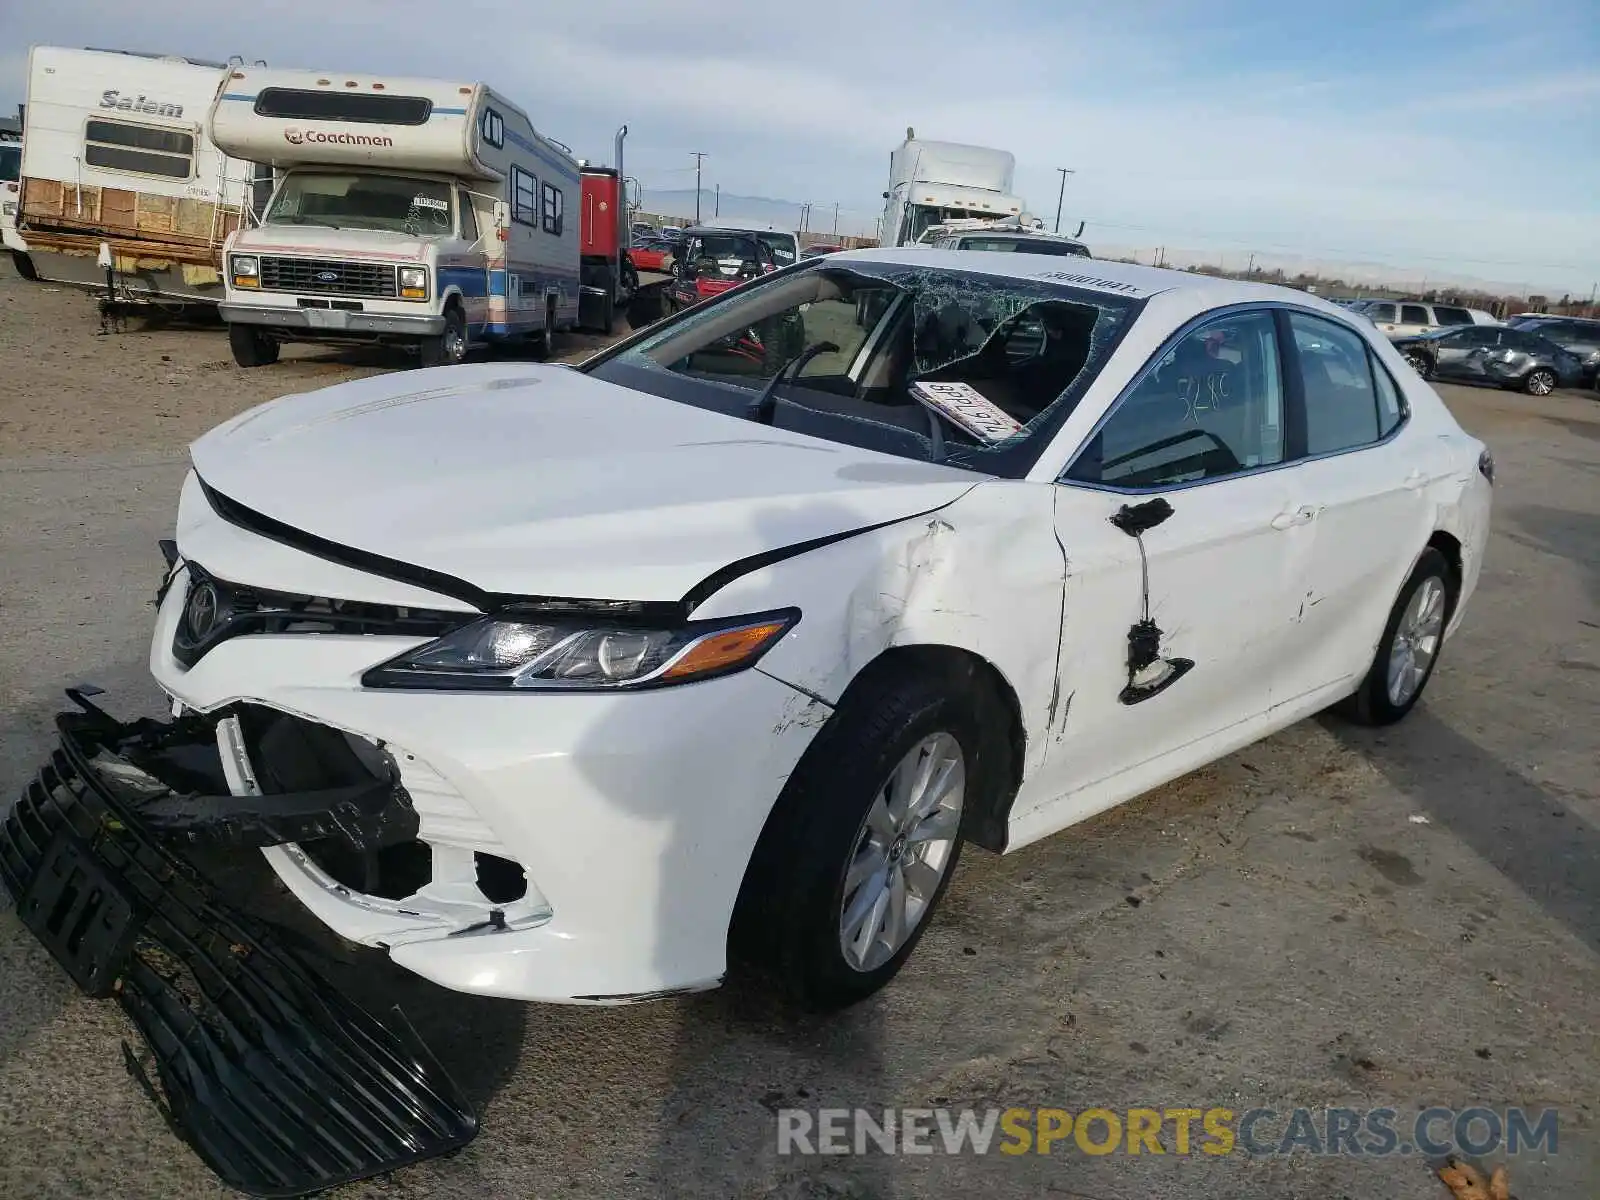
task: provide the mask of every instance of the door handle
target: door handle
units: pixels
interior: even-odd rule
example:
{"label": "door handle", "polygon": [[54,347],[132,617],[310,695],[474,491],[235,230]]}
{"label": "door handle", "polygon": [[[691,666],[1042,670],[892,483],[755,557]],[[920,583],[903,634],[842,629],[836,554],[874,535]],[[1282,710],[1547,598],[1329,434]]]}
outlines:
{"label": "door handle", "polygon": [[1293,509],[1283,511],[1273,517],[1270,523],[1272,528],[1282,530],[1305,525],[1311,522],[1321,510],[1319,506],[1303,505]]}

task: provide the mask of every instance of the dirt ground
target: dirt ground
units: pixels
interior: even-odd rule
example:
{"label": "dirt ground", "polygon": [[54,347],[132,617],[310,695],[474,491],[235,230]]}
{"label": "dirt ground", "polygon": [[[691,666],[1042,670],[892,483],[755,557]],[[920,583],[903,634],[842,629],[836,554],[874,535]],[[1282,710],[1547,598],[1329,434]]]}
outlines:
{"label": "dirt ground", "polygon": [[[349,950],[338,976],[367,1000],[399,1003],[480,1105],[484,1131],[463,1153],[341,1192],[353,1197],[987,1197],[1422,1200],[1445,1196],[1420,1156],[1088,1155],[1064,1145],[1051,1155],[785,1157],[776,1153],[777,1108],[966,1105],[1151,1108],[1508,1107],[1559,1109],[1559,1146],[1512,1159],[1511,1183],[1522,1200],[1591,1200],[1600,1190],[1600,517],[1600,399],[1575,392],[1545,398],[1446,387],[1457,417],[1492,446],[1500,468],[1495,529],[1480,590],[1422,705],[1403,725],[1378,733],[1313,719],[1089,824],[1005,858],[970,851],[931,930],[898,982],[876,999],[830,1022],[797,1017],[738,985],[694,999],[607,1010],[522,1005],[451,995],[395,970],[379,953]],[[219,330],[172,329],[101,335],[86,297],[20,282],[0,267],[0,798],[15,795],[46,753],[63,686],[92,679],[121,714],[155,710],[144,661],[162,536],[169,535],[188,441],[227,416],[266,398],[400,365],[395,358],[294,351],[274,369],[235,370]],[[10,912],[0,911],[0,1197],[216,1197],[218,1183],[170,1133],[124,1071],[119,1039],[132,1036],[114,1006],[82,998]],[[282,903],[257,860],[238,863],[263,905]]]}

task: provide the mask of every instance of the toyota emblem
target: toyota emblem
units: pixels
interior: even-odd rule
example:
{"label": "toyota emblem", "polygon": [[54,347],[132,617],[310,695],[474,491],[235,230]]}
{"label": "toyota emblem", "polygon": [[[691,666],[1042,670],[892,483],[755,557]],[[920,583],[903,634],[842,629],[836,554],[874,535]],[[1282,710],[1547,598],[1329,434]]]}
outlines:
{"label": "toyota emblem", "polygon": [[220,596],[211,582],[201,582],[189,595],[185,611],[185,623],[192,641],[203,641],[217,626],[220,613]]}

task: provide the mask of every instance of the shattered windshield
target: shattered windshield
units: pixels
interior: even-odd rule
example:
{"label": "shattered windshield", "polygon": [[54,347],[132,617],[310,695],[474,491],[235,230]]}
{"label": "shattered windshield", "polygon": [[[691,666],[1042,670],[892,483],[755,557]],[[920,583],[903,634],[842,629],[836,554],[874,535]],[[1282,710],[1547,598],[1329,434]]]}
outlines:
{"label": "shattered windshield", "polygon": [[682,402],[852,445],[1012,477],[1025,473],[1101,367],[1139,308],[1137,293],[1125,295],[1047,278],[1018,278],[892,262],[830,263],[823,259],[698,307],[601,356],[583,368],[601,378]]}

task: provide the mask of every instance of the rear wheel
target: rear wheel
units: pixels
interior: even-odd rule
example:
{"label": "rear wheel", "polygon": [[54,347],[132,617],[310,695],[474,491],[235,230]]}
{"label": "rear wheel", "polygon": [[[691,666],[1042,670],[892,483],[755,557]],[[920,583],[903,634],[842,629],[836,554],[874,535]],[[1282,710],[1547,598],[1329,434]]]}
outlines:
{"label": "rear wheel", "polygon": [[228,326],[229,345],[235,362],[240,368],[251,368],[273,364],[279,359],[280,345],[276,340],[262,333],[253,326],[235,323]]}
{"label": "rear wheel", "polygon": [[1537,396],[1545,396],[1550,394],[1555,388],[1557,380],[1554,372],[1546,368],[1535,368],[1526,375],[1523,380],[1523,389],[1529,394]]}
{"label": "rear wheel", "polygon": [[421,339],[418,346],[420,367],[432,367],[454,365],[464,361],[467,348],[467,334],[464,313],[458,305],[452,303],[445,311],[445,326],[441,334]]}
{"label": "rear wheel", "polygon": [[1452,567],[1438,550],[1430,546],[1421,556],[1396,599],[1370,669],[1359,690],[1340,706],[1340,712],[1360,724],[1379,726],[1398,722],[1415,706],[1436,667],[1445,632],[1454,611],[1459,585]]}
{"label": "rear wheel", "polygon": [[1426,355],[1416,351],[1409,351],[1403,356],[1407,362],[1423,380],[1431,380],[1433,373],[1433,366],[1431,361]]}

